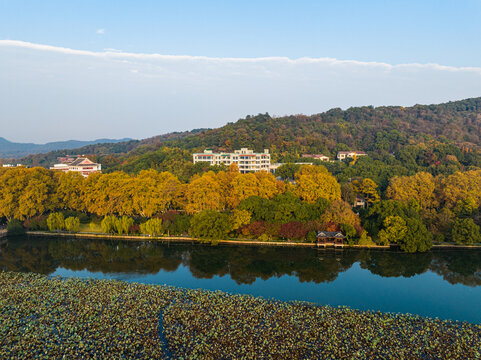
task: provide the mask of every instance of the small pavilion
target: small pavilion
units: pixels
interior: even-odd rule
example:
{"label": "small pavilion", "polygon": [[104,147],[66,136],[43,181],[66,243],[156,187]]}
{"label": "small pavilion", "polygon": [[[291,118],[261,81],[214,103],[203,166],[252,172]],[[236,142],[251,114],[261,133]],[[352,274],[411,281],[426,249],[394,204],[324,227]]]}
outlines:
{"label": "small pavilion", "polygon": [[317,245],[320,246],[326,246],[330,245],[335,246],[343,246],[344,244],[344,239],[346,238],[342,232],[338,231],[330,232],[332,231],[318,231],[317,236]]}

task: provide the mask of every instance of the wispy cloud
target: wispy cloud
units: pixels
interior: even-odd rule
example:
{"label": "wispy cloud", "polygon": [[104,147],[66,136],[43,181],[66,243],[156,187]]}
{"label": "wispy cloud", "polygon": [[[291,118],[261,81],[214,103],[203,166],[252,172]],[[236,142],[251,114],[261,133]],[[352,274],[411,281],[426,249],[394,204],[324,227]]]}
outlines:
{"label": "wispy cloud", "polygon": [[103,35],[105,33],[105,29],[101,28],[97,29],[96,33],[100,35]]}
{"label": "wispy cloud", "polygon": [[103,48],[104,52],[116,52],[118,53],[123,51],[118,49],[112,48],[104,48],[104,50]]}
{"label": "wispy cloud", "polygon": [[[293,59],[286,57],[257,57],[253,58],[231,57],[213,57],[201,56],[179,55],[171,55],[152,53],[137,53],[125,52],[111,48],[107,48],[100,52],[96,52],[87,50],[79,50],[70,48],[47,45],[15,40],[0,40],[0,46],[5,46],[25,48],[74,55],[108,58],[119,58],[145,60],[183,60],[212,62],[249,63],[274,63],[297,64],[320,64],[336,66],[351,66],[372,67],[381,68],[386,70],[403,69],[430,69],[440,71],[456,71],[481,73],[481,67],[458,67],[432,63],[422,63],[392,64],[382,62],[350,60],[345,60],[326,57],[318,58],[304,57]],[[100,29],[96,32],[103,35],[104,29]]]}
{"label": "wispy cloud", "polygon": [[457,67],[431,63],[394,64],[330,58],[302,58],[272,57],[244,58],[134,53],[111,49],[100,51],[81,50],[14,40],[0,40],[0,120],[2,136],[19,140],[36,142],[62,139],[67,134],[74,133],[80,138],[125,137],[141,138],[167,132],[202,127],[215,127],[247,115],[267,112],[280,115],[302,113],[307,114],[318,113],[333,107],[346,107],[364,105],[412,105],[418,103],[437,103],[471,97],[481,96],[481,67]]}

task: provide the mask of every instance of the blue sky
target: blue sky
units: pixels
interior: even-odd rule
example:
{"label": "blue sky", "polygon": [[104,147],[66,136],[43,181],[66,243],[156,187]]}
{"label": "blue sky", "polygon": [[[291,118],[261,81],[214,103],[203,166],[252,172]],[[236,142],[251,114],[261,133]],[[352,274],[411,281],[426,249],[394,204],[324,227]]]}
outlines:
{"label": "blue sky", "polygon": [[[386,1],[301,1],[269,0],[241,1],[53,1],[0,0],[0,37],[89,50],[120,49],[124,51],[221,57],[247,57],[286,56],[291,58],[306,57],[330,57],[368,61],[380,61],[395,64],[407,62],[431,62],[459,66],[475,66],[481,63],[480,37],[481,33],[481,2],[460,0]],[[104,34],[96,34],[98,29],[104,29]]]}
{"label": "blue sky", "polygon": [[[481,64],[481,1],[236,1],[43,1],[0,0],[0,91],[4,104],[0,103],[0,135],[12,140],[41,142],[71,138],[90,139],[97,137],[146,137],[169,131],[218,126],[247,115],[266,111],[272,114],[316,113],[338,106],[411,104],[437,102],[481,95],[479,68]],[[209,59],[161,58],[138,58],[132,54],[184,55]],[[332,61],[290,63],[285,59],[328,58]],[[258,59],[252,63],[238,62],[239,58]],[[92,52],[86,55],[59,48]],[[124,55],[96,56],[117,51]],[[412,64],[436,64],[449,67],[421,66]],[[260,60],[265,57],[278,59]]]}

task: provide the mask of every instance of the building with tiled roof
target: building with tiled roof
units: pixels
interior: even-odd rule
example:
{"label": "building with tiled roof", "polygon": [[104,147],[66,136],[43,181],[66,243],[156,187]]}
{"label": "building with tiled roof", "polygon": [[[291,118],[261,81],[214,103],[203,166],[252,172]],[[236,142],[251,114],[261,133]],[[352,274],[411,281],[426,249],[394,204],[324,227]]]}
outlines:
{"label": "building with tiled roof", "polygon": [[343,160],[347,158],[354,158],[362,156],[366,156],[369,155],[365,152],[361,151],[339,151],[337,154],[337,159],[339,160]]}
{"label": "building with tiled roof", "polygon": [[67,172],[73,171],[74,172],[79,172],[82,176],[87,177],[91,174],[97,172],[101,172],[101,164],[95,163],[85,157],[79,157],[74,160],[64,163],[56,164],[49,169],[62,171]]}
{"label": "building with tiled roof", "polygon": [[322,154],[302,154],[302,157],[305,158],[311,158],[318,159],[322,161],[329,161],[329,157]]}

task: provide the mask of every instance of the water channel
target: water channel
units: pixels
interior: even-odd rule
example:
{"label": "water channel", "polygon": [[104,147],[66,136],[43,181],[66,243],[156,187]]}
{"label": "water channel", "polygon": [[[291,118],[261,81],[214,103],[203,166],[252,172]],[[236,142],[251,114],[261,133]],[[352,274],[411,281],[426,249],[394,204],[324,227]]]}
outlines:
{"label": "water channel", "polygon": [[355,309],[417,314],[424,316],[481,323],[481,250],[437,250],[421,254],[410,254],[394,251],[366,250],[330,250],[311,248],[236,246],[214,246],[193,244],[136,242],[36,237],[5,238],[0,246],[0,270],[42,273],[52,276],[113,279],[150,284],[164,284],[187,288],[198,288],[256,295],[271,299],[307,301],[330,306],[348,306]]}

